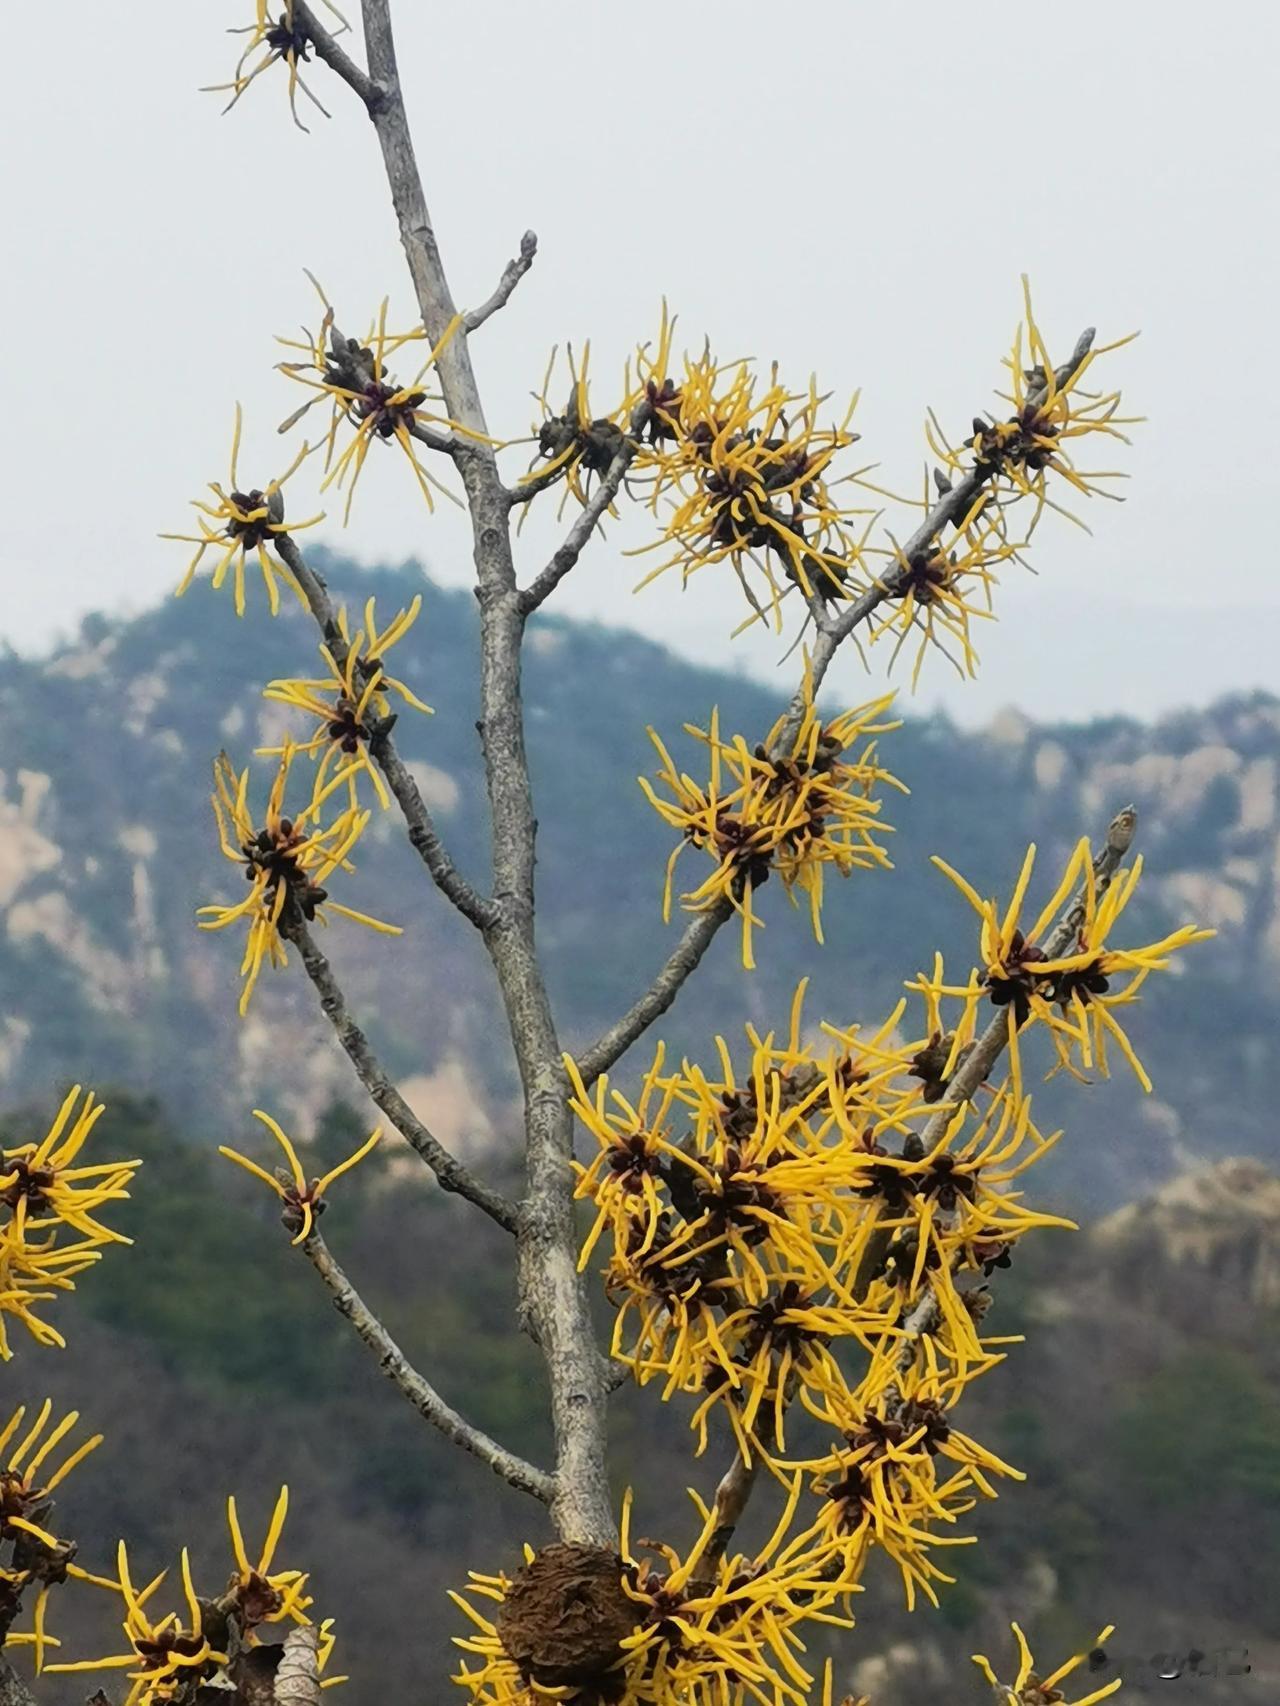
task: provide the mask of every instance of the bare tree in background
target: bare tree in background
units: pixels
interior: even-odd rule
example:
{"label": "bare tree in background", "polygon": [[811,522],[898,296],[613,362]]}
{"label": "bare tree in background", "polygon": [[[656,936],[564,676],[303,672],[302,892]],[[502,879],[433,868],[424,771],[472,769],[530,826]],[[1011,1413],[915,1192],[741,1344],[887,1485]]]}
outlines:
{"label": "bare tree in background", "polygon": [[[299,960],[362,1086],[439,1182],[510,1234],[522,1326],[547,1361],[555,1461],[536,1465],[468,1420],[404,1355],[332,1253],[317,1221],[334,1181],[378,1142],[310,1178],[288,1133],[260,1113],[286,1164],[274,1170],[225,1150],[280,1197],[284,1227],[335,1303],[421,1417],[546,1511],[520,1569],[476,1574],[464,1590],[461,1687],[478,1706],[525,1700],[791,1706],[829,1697],[837,1679],[804,1663],[807,1625],[851,1623],[851,1598],[879,1552],[900,1572],[908,1601],[936,1598],[963,1515],[1013,1470],[956,1425],[962,1391],[1003,1359],[984,1326],[994,1276],[1026,1233],[1062,1221],[1025,1203],[1017,1180],[1053,1143],[1034,1123],[1026,1081],[1034,1063],[1087,1079],[1118,1053],[1150,1089],[1122,1022],[1143,982],[1204,930],[1124,948],[1112,941],[1140,873],[1127,807],[1033,899],[1034,847],[1004,905],[937,860],[978,917],[976,964],[949,978],[939,957],[880,1024],[803,1023],[801,985],[791,1012],[708,1063],[669,1060],[659,1044],[628,1098],[606,1076],[676,1000],[722,926],[736,925],[746,968],[759,950],[755,891],[773,876],[820,934],[825,876],[885,882],[890,696],[829,716],[815,701],[844,642],[919,670],[931,652],[973,674],[972,627],[990,613],[999,570],[1024,562],[1035,527],[1117,477],[1089,465],[1123,439],[1119,393],[1092,386],[1099,349],[1091,329],[1055,364],[1027,304],[996,406],[953,440],[929,417],[930,474],[921,496],[895,497],[859,463],[848,411],[751,363],[677,353],[668,314],[596,413],[585,356],[544,380],[531,469],[508,473],[506,425],[486,418],[470,343],[510,300],[537,253],[532,232],[478,307],[457,307],[442,262],[406,118],[388,0],[362,0],[363,55],[335,9],[294,0],[274,19],[260,0],[229,89],[232,106],[264,72],[286,78],[295,120],[324,80],[363,108],[379,139],[418,312],[407,330],[388,328],[386,304],[360,339],[320,293],[319,328],[294,344],[282,371],[310,394],[281,431],[312,430],[285,474],[257,486],[239,480],[239,411],[228,482],[200,504],[185,588],[207,567],[244,613],[257,574],[270,612],[293,594],[319,626],[323,673],[267,683],[266,695],[297,715],[297,732],[269,754],[265,802],[253,772],[219,756],[213,800],[224,853],[246,878],[236,899],[202,908],[204,928],[245,930],[242,1012],[262,972]],[[695,572],[722,578],[750,624],[770,624],[800,656],[795,694],[770,730],[722,731],[714,710],[681,762],[660,738],[648,798],[676,836],[666,880],[700,861],[676,945],[625,1014],[573,1059],[564,1052],[535,934],[535,822],[520,696],[525,628],[613,516],[634,510],[658,597]],[[134,1581],[123,1541],[87,1570],[55,1524],[52,1493],[98,1442],[44,1410],[15,1413],[0,1441],[0,1626],[44,1670],[124,1671],[128,1702],[308,1702],[334,1682],[332,1627],[315,1611],[305,1572],[280,1568],[285,1492],[254,1546],[230,1502],[231,1577],[219,1592],[198,1592],[185,1553],[172,1583]],[[387,1075],[313,929],[337,917],[393,934],[396,928],[346,905],[353,855],[374,812],[394,809],[439,896],[474,927],[492,960],[523,1090],[525,1186],[511,1201],[445,1148]],[[402,456],[428,505],[448,493],[470,514],[480,626],[480,724],[491,824],[492,870],[473,878],[454,864],[396,740],[397,715],[427,710],[389,656],[419,611],[347,613],[304,553],[291,478],[351,502],[368,454]],[[73,1091],[47,1135],[4,1153],[5,1275],[0,1311],[44,1344],[62,1343],[44,1308],[118,1238],[97,1215],[126,1192],[138,1163],[83,1160],[100,1104]],[[611,1482],[605,1445],[608,1395],[627,1378],[687,1411],[702,1487],[685,1533],[647,1542],[631,1534],[631,1497]],[[120,1599],[121,1648],[103,1659],[57,1657],[44,1619],[51,1591],[71,1579]],[[983,1668],[999,1700],[1049,1703],[1072,1665],[1040,1676],[1020,1635],[1015,1671]],[[571,518],[549,561],[518,566],[515,533],[535,501]],[[734,1539],[753,1497],[778,1517],[764,1548],[746,1555]],[[589,1306],[598,1271],[616,1318],[611,1345],[598,1343]],[[5,1659],[4,1693],[23,1702],[27,1689]]]}

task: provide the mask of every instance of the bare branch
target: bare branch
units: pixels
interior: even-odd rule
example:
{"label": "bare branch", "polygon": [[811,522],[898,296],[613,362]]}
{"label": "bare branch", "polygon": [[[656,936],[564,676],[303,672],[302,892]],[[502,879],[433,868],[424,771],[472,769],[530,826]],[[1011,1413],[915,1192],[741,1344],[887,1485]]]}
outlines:
{"label": "bare branch", "polygon": [[508,1484],[550,1506],[555,1492],[553,1477],[505,1448],[458,1414],[411,1364],[384,1326],[356,1291],[318,1231],[313,1231],[301,1247],[328,1289],[335,1308],[344,1316],[378,1359],[381,1368],[419,1413],[445,1436],[483,1462]]}
{"label": "bare branch", "polygon": [[623,1016],[577,1057],[577,1065],[586,1085],[590,1086],[601,1073],[607,1071],[659,1016],[670,1008],[684,983],[698,966],[720,926],[732,915],[732,908],[725,902],[713,910],[696,914],[689,922],[679,942],[650,986]]}
{"label": "bare branch", "polygon": [[[1012,1006],[995,1013],[948,1087],[946,1099],[938,1105],[921,1134],[925,1154],[933,1152],[944,1139],[958,1109],[973,1100],[1008,1044],[1014,1015]],[[1094,882],[1099,896],[1107,889],[1132,842],[1138,817],[1132,804],[1122,809],[1111,821],[1104,844],[1093,860]],[[1058,958],[1074,940],[1085,914],[1087,887],[1083,884],[1043,945],[1047,959]],[[876,1227],[867,1240],[853,1284],[854,1296],[863,1297],[882,1266],[892,1235],[886,1228]]]}
{"label": "bare branch", "polygon": [[295,26],[301,29],[314,47],[318,58],[349,85],[372,115],[382,97],[379,88],[343,49],[334,35],[319,22],[307,0],[294,0],[293,19]]}
{"label": "bare branch", "polygon": [[305,969],[319,995],[322,1008],[370,1097],[432,1170],[443,1189],[458,1194],[480,1208],[507,1231],[516,1233],[519,1223],[516,1206],[472,1175],[467,1167],[454,1157],[415,1115],[381,1065],[364,1034],[351,1015],[328,960],[315,943],[305,923],[300,919],[282,920],[280,933],[297,946]]}
{"label": "bare branch", "polygon": [[473,332],[504,306],[525,274],[530,270],[537,252],[537,236],[531,229],[522,235],[518,257],[508,262],[492,295],[479,307],[465,312],[463,324],[467,332]]}
{"label": "bare branch", "polygon": [[[411,842],[439,888],[464,916],[482,931],[492,926],[497,913],[493,902],[476,891],[459,872],[443,844],[413,776],[401,758],[389,730],[383,727],[374,733],[369,742],[370,753],[383,774],[403,813]],[[306,563],[300,549],[288,534],[273,535],[272,544],[298,582],[338,669],[344,668],[349,650],[338,625],[337,615],[323,578]]]}
{"label": "bare branch", "polygon": [[407,429],[411,437],[434,451],[451,457],[455,454],[459,440],[452,434],[440,432],[416,421]]}
{"label": "bare branch", "polygon": [[525,746],[520,670],[524,625],[511,550],[509,496],[500,478],[469,353],[466,323],[459,324],[421,183],[401,90],[388,0],[361,0],[370,72],[382,95],[371,109],[424,330],[439,351],[436,365],[448,415],[460,430],[454,454],[471,516],[481,618],[481,730],[492,824],[496,917],[484,934],[502,992],[523,1089],[528,1189],[520,1214],[518,1257],[521,1313],[547,1359],[557,1456],[553,1518],[563,1540],[615,1545],[617,1529],[606,1467],[605,1363],[597,1348],[585,1284],[578,1272],[570,1187],[573,1138],[566,1073],[534,940],[533,887],[536,831]]}
{"label": "bare branch", "polygon": [[634,441],[626,438],[562,544],[533,582],[520,595],[520,607],[526,615],[539,607],[573,568],[602,518],[611,507],[638,447]]}

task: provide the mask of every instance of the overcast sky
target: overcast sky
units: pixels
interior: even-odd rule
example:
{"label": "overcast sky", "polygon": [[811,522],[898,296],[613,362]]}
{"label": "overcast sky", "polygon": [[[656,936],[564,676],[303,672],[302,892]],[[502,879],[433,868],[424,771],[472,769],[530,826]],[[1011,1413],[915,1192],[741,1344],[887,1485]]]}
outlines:
{"label": "overcast sky", "polygon": [[[1020,310],[1019,273],[1030,272],[1042,327],[1064,352],[1083,323],[1143,336],[1110,363],[1142,425],[1130,453],[1126,505],[1090,504],[1091,539],[1064,523],[1044,527],[1036,580],[1013,571],[998,594],[1001,624],[981,630],[982,680],[962,687],[936,659],[919,694],[970,721],[1012,701],[1041,716],[1157,711],[1239,686],[1280,687],[1273,379],[1280,370],[1276,96],[1280,25],[1272,3],[1096,3],[990,9],[931,0],[702,0],[702,4],[399,0],[401,63],[427,192],[457,298],[483,299],[526,226],[539,233],[539,260],[511,303],[474,341],[493,429],[525,433],[551,344],[588,337],[602,382],[654,328],[664,293],[693,345],[708,331],[721,354],[750,354],[842,394],[861,386],[861,447],[892,485],[918,485],[927,404],[957,433],[989,399]],[[197,87],[229,76],[251,0],[129,0],[128,6],[81,5],[54,31],[45,7],[10,8],[4,36],[1,296],[9,382],[2,427],[6,522],[0,636],[24,650],[48,646],[90,609],[136,610],[171,591],[184,551],[154,535],[188,527],[188,500],[225,471],[234,401],[247,412],[242,475],[263,482],[288,459],[274,429],[300,396],[277,372],[274,336],[316,319],[304,265],[320,276],[344,323],[362,332],[386,293],[394,324],[408,325],[412,306],[370,126],[321,66],[310,77],[334,118],[307,111],[310,136],[292,129],[278,67],[227,116]],[[774,675],[780,648],[772,639],[730,642],[740,603],[721,573],[632,593],[638,571],[617,531],[556,594],[561,610],[632,626],[699,657]],[[451,514],[428,516],[391,449],[370,458],[346,534],[334,513],[320,535],[364,560],[416,558],[446,583],[470,578],[466,532]],[[553,506],[520,543],[531,570],[554,542]],[[866,681],[852,658],[832,677],[856,695]]]}

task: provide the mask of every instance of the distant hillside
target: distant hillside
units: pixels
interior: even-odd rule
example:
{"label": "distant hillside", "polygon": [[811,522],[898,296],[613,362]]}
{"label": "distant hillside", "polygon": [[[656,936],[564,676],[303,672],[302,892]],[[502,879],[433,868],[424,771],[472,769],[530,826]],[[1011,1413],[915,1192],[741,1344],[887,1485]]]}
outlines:
{"label": "distant hillside", "polygon": [[[204,1137],[242,1125],[247,1108],[264,1102],[307,1125],[334,1093],[357,1095],[300,976],[268,976],[246,1023],[235,1018],[238,942],[196,932],[194,906],[235,893],[236,873],[217,853],[207,799],[210,757],[224,744],[239,761],[282,725],[259,691],[269,677],[310,672],[315,633],[297,611],[236,622],[228,600],[201,587],[130,622],[89,619],[78,641],[45,660],[0,659],[0,1102],[42,1096],[70,1076],[157,1093]],[[1133,1026],[1158,1088],[1145,1099],[1125,1080],[1085,1097],[1044,1092],[1045,1116],[1067,1113],[1078,1137],[1055,1162],[1060,1192],[1102,1205],[1124,1201],[1192,1157],[1244,1153],[1280,1163],[1266,1056],[1280,1020],[1280,827],[1277,820],[1280,702],[1257,694],[1149,726],[1121,720],[1044,728],[1012,715],[975,738],[939,719],[913,721],[884,742],[885,758],[913,791],[894,805],[896,875],[869,874],[830,889],[825,950],[769,884],[757,974],[743,974],[728,930],[666,1028],[677,1046],[705,1047],[712,1033],[779,1019],[798,975],[811,972],[810,1017],[873,1017],[938,947],[968,964],[971,920],[927,858],[936,849],[991,893],[1007,885],[1029,838],[1052,860],[1132,798],[1151,875],[1133,927],[1159,929],[1192,916],[1219,927],[1219,941],[1195,953],[1194,978],[1168,978]],[[725,725],[763,734],[779,705],[761,685],[695,668],[634,635],[547,618],[530,631],[527,694],[539,816],[540,931],[566,1040],[585,1041],[629,1001],[674,939],[658,912],[663,863],[672,843],[633,781],[652,765],[646,722],[674,737],[718,702]],[[487,965],[476,941],[429,885],[389,815],[362,846],[349,898],[408,927],[394,942],[337,922],[326,941],[354,1004],[441,1133],[467,1145],[510,1130],[512,1080]],[[485,858],[475,719],[473,600],[432,587],[415,567],[364,573],[333,562],[334,587],[354,604],[373,592],[385,608],[424,592],[424,616],[396,658],[437,715],[403,715],[398,733],[461,865],[479,874]]]}

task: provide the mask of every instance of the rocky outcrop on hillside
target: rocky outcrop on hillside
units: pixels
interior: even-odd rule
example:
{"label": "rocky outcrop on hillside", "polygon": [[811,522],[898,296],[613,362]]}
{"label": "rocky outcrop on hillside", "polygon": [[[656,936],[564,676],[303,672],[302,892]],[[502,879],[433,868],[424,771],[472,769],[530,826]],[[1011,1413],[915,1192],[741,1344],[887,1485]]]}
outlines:
{"label": "rocky outcrop on hillside", "polygon": [[[264,1099],[304,1129],[335,1094],[353,1094],[346,1062],[332,1046],[301,977],[268,976],[245,1021],[235,1018],[237,942],[194,929],[196,905],[235,894],[238,873],[217,855],[208,804],[209,759],[225,745],[239,763],[280,734],[278,711],[259,696],[268,678],[311,671],[315,637],[297,612],[236,622],[228,603],[202,587],[130,622],[87,621],[79,639],[43,661],[0,656],[0,1102],[43,1096],[69,1075],[156,1091],[206,1129],[222,1130]],[[1010,712],[980,736],[962,735],[943,719],[909,721],[881,750],[913,792],[893,805],[895,872],[831,885],[824,950],[770,884],[764,891],[759,972],[743,974],[727,931],[701,970],[698,1000],[677,1005],[666,1026],[673,1046],[706,1049],[715,1033],[779,1020],[800,974],[812,976],[808,1014],[845,1023],[882,1012],[937,946],[967,964],[972,922],[927,858],[939,850],[990,893],[1007,885],[1030,838],[1053,860],[1131,799],[1138,806],[1149,881],[1133,912],[1135,930],[1160,931],[1195,917],[1220,935],[1134,1015],[1134,1033],[1157,1078],[1152,1098],[1123,1078],[1081,1101],[1050,1085],[1041,1114],[1072,1126],[1056,1174],[1072,1198],[1112,1205],[1196,1160],[1233,1153],[1280,1160],[1269,1101],[1268,1051],[1280,1017],[1280,702],[1256,694],[1146,725],[1122,721],[1044,728]],[[670,946],[657,905],[670,839],[632,780],[652,763],[645,724],[672,735],[719,704],[724,725],[763,732],[777,708],[764,686],[695,668],[632,636],[548,619],[533,628],[526,690],[540,815],[540,931],[567,1040],[587,1039],[624,1007]],[[431,889],[389,816],[373,824],[348,887],[353,903],[408,926],[394,943],[338,922],[325,941],[354,1004],[423,1113],[464,1148],[506,1128],[514,1087],[486,962],[468,930]],[[334,584],[391,606],[424,591],[424,616],[396,656],[438,714],[400,720],[403,746],[464,869],[484,865],[472,671],[474,601],[430,587],[416,569],[369,572],[333,565]]]}

